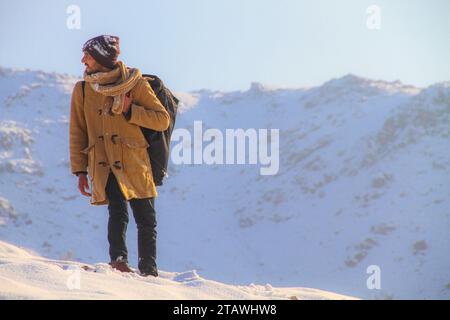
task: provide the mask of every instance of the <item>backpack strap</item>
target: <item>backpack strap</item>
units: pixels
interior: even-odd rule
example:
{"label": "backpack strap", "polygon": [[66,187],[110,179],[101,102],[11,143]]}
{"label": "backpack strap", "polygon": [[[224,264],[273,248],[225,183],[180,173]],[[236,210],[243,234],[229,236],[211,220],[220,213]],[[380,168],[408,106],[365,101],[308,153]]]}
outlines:
{"label": "backpack strap", "polygon": [[85,81],[80,82],[82,83],[82,89],[83,99],[84,101],[85,91]]}

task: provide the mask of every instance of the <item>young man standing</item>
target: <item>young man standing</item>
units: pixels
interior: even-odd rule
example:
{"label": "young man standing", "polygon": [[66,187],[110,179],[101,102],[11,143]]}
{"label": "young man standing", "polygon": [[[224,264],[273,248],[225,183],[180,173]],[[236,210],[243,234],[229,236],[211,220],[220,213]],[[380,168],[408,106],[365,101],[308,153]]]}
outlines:
{"label": "young man standing", "polygon": [[[86,67],[84,74],[84,81],[77,82],[74,88],[71,101],[70,128],[70,153],[71,171],[78,176],[78,187],[81,194],[91,197],[91,205],[100,205],[107,204],[109,214],[108,231],[109,251],[112,267],[123,272],[131,272],[128,263],[128,254],[125,241],[128,221],[127,203],[129,202],[138,227],[138,269],[143,276],[158,276],[156,261],[156,218],[154,206],[154,200],[157,194],[152,174],[150,161],[147,151],[148,144],[140,128],[144,127],[158,131],[165,131],[169,125],[169,115],[154,93],[147,80],[143,78],[139,69],[126,67],[122,61],[117,61],[120,50],[118,36],[101,35],[87,41],[84,45],[82,62]],[[88,179],[91,183],[90,193]]]}

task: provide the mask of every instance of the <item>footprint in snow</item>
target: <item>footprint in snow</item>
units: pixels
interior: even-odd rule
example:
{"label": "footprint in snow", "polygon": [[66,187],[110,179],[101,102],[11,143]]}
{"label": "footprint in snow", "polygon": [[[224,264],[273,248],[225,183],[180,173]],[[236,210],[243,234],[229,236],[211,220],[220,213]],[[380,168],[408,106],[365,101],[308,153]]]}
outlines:
{"label": "footprint in snow", "polygon": [[187,282],[197,280],[201,279],[199,278],[201,277],[197,274],[196,270],[191,270],[189,271],[183,272],[178,274],[174,277],[174,281],[181,282]]}

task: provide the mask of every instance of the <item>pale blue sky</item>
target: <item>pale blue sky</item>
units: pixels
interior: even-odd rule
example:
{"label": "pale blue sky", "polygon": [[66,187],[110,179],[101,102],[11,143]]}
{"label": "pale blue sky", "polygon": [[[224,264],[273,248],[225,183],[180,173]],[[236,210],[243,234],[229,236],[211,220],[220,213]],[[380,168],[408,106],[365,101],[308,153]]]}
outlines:
{"label": "pale blue sky", "polygon": [[[121,39],[122,60],[128,65],[139,67],[143,72],[159,74],[174,91],[190,91],[204,88],[226,90],[246,90],[252,81],[285,86],[305,86],[318,85],[332,78],[350,73],[371,78],[400,81],[418,86],[426,86],[436,82],[450,80],[450,0],[391,0],[377,1],[355,0],[304,0],[198,0],[104,1],[48,0],[32,1],[0,1],[0,65],[6,67],[18,67],[70,73],[76,75],[82,75],[81,46],[88,39],[102,33],[118,35]],[[374,31],[366,27],[366,8],[375,3],[381,8],[381,29]],[[72,3],[81,8],[81,30],[71,30],[66,27],[67,8]]]}

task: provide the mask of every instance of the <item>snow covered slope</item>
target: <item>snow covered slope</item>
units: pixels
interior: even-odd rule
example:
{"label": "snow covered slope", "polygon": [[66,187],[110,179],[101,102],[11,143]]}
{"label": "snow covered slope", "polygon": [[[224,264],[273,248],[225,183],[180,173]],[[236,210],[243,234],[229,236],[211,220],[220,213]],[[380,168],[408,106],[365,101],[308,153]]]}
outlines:
{"label": "snow covered slope", "polygon": [[[158,217],[158,263],[162,270],[195,270],[204,277],[231,284],[266,283],[287,287],[312,287],[364,298],[450,298],[450,155],[450,83],[441,83],[422,89],[395,82],[367,79],[349,75],[326,82],[321,87],[292,89],[270,88],[256,82],[245,92],[225,92],[204,90],[178,94],[185,104],[175,126],[192,131],[194,121],[201,120],[204,128],[217,128],[224,132],[226,128],[280,128],[280,169],[276,176],[260,176],[258,165],[171,165],[169,178],[160,189],[156,204]],[[75,178],[70,175],[68,164],[68,122],[70,92],[76,79],[67,75],[2,68],[0,75],[0,239],[29,248],[47,257],[89,262],[108,261],[106,236],[107,214],[106,207],[90,207],[87,200],[78,194]],[[366,269],[372,265],[379,266],[381,271],[381,290],[368,290]],[[136,232],[134,223],[130,223],[128,238],[131,264],[136,261]]]}
{"label": "snow covered slope", "polygon": [[158,278],[148,277],[142,277],[137,274],[124,274],[113,270],[106,264],[87,265],[70,261],[52,260],[37,256],[0,240],[0,299],[7,299],[234,299],[298,299],[304,300],[355,299],[350,297],[313,289],[303,288],[273,288],[269,283],[264,286],[252,284],[245,286],[234,286],[204,279],[197,274],[194,270],[181,273],[162,272]]}

